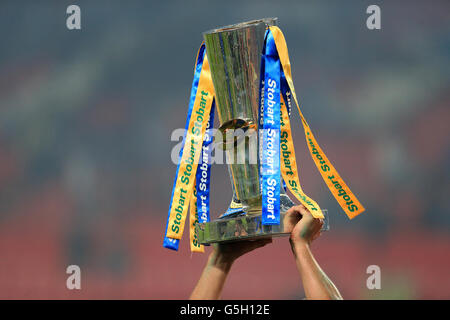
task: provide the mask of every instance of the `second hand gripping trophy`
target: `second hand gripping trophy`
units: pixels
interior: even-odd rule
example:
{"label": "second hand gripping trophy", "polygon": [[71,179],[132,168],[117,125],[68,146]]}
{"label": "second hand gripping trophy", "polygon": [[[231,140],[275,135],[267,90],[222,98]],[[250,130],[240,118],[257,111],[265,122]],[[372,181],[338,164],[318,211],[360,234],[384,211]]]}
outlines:
{"label": "second hand gripping trophy", "polygon": [[[285,214],[294,204],[285,192],[286,188],[310,211],[313,216],[324,220],[323,231],[329,228],[327,212],[303,192],[300,182],[290,124],[290,111],[296,106],[301,119],[309,152],[326,185],[350,220],[365,210],[361,204],[340,176],[319,145],[301,111],[294,89],[286,42],[275,18],[267,18],[232,25],[204,32],[204,41],[197,56],[188,114],[180,157],[174,184],[163,246],[177,251],[183,231],[188,210],[190,207],[190,220],[189,225],[191,250],[203,252],[203,245],[218,243],[271,237],[291,234],[284,223]],[[209,221],[209,186],[212,137],[209,129],[214,125],[214,107],[216,107],[220,125],[215,141],[218,146],[218,136],[222,137],[221,149],[225,150],[233,193],[233,197],[229,209],[217,219]]]}

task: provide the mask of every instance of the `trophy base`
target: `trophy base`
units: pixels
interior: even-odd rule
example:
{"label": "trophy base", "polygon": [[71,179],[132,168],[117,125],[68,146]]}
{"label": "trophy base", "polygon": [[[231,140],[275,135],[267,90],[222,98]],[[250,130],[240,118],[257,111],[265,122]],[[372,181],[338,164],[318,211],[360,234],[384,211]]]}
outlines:
{"label": "trophy base", "polygon": [[[262,214],[247,214],[234,217],[229,217],[220,219],[205,223],[197,223],[197,232],[200,244],[207,245],[214,243],[221,243],[245,240],[253,240],[283,236],[289,236],[291,230],[286,229],[284,223],[284,219],[286,212],[286,210],[280,214],[280,225],[262,225]],[[329,223],[327,210],[322,210],[325,217],[322,231],[326,231],[329,230]]]}

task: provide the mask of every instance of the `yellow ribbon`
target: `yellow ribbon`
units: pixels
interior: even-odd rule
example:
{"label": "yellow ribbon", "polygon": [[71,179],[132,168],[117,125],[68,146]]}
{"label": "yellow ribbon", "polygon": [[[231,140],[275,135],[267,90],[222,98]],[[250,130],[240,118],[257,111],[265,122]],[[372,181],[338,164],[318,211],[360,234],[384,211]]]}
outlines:
{"label": "yellow ribbon", "polygon": [[204,246],[199,243],[198,240],[198,235],[196,231],[196,226],[198,222],[198,217],[197,196],[196,189],[194,183],[193,193],[191,197],[190,210],[190,246],[191,252],[204,252]]}
{"label": "yellow ribbon", "polygon": [[187,133],[186,132],[185,142],[172,202],[167,233],[167,237],[180,240],[182,237],[189,204],[195,184],[194,184],[196,172],[198,164],[206,128],[209,118],[211,107],[215,94],[211,76],[209,64],[205,54],[201,72],[196,96]]}
{"label": "yellow ribbon", "polygon": [[280,124],[280,167],[283,178],[286,183],[288,188],[295,197],[310,211],[314,218],[324,218],[323,214],[318,204],[304,193],[300,184],[296,161],[294,146],[291,131],[289,117],[285,103],[282,95],[280,95],[280,107],[281,111]]}
{"label": "yellow ribbon", "polygon": [[[306,141],[312,158],[322,177],[330,191],[346,214],[351,219],[363,212],[365,209],[340,176],[337,171],[328,159],[320,147],[311,130],[306,120],[301,111],[295,92],[292,79],[291,68],[286,41],[283,34],[279,28],[271,25],[270,30],[274,38],[281,64],[289,87],[301,118],[305,134]],[[284,120],[284,115],[287,115],[286,106],[282,110],[282,115],[284,109],[283,121],[287,124],[284,131],[290,135],[289,119]],[[312,200],[306,197],[303,200],[299,198],[302,193],[293,193],[308,209],[309,207],[303,202],[307,199]],[[298,187],[300,191],[302,190],[298,181]],[[310,210],[313,215],[315,210]],[[321,215],[320,207],[318,211]],[[282,177],[285,178],[285,173]],[[283,128],[281,131],[283,135]],[[282,160],[281,164],[284,165]],[[292,150],[293,152],[293,143]]]}

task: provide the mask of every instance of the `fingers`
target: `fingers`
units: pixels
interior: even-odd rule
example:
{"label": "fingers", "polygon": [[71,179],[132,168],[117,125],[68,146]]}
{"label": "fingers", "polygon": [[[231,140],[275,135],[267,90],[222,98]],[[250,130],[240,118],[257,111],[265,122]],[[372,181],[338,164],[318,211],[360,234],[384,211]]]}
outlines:
{"label": "fingers", "polygon": [[287,212],[289,214],[299,214],[302,216],[312,216],[310,212],[308,211],[304,205],[300,204],[301,205],[294,206],[290,208]]}
{"label": "fingers", "polygon": [[320,230],[318,233],[317,231],[313,237],[312,236],[312,241],[313,241],[320,237],[321,233]]}
{"label": "fingers", "polygon": [[244,251],[245,252],[249,252],[253,250],[264,246],[270,243],[272,243],[272,239],[270,238],[266,239],[256,240],[252,240],[242,241],[241,244],[243,245]]}
{"label": "fingers", "polygon": [[299,207],[300,214],[304,217],[306,217],[307,216],[312,218],[312,214],[308,211],[304,205],[297,206]]}
{"label": "fingers", "polygon": [[286,213],[286,216],[293,220],[295,219],[296,221],[294,222],[298,222],[301,218],[303,215],[300,210],[301,210],[302,205],[297,205],[299,206],[294,206],[289,209]]}
{"label": "fingers", "polygon": [[300,211],[299,206],[295,206],[290,208],[286,211],[286,217],[289,217],[290,220],[296,220],[296,222],[301,219],[301,215]]}
{"label": "fingers", "polygon": [[323,225],[323,221],[320,219],[314,219],[313,224],[313,228],[314,232],[319,232],[321,229]]}
{"label": "fingers", "polygon": [[272,238],[265,238],[267,239],[253,240],[247,240],[239,242],[239,243],[248,247],[252,249],[256,249],[257,248],[262,247],[270,243],[272,243]]}
{"label": "fingers", "polygon": [[323,219],[318,219],[314,220],[317,221],[319,231],[320,230],[321,230],[324,224],[324,223]]}
{"label": "fingers", "polygon": [[297,212],[300,213],[300,208],[305,206],[302,205],[301,203],[300,205],[294,206],[288,209],[287,213],[293,213]]}
{"label": "fingers", "polygon": [[321,229],[322,229],[324,223],[322,219],[315,219],[314,222],[314,233],[311,239],[313,241],[319,237],[320,237],[321,233]]}
{"label": "fingers", "polygon": [[315,219],[317,222],[317,228],[319,232],[322,228],[324,224],[324,221],[321,219]]}

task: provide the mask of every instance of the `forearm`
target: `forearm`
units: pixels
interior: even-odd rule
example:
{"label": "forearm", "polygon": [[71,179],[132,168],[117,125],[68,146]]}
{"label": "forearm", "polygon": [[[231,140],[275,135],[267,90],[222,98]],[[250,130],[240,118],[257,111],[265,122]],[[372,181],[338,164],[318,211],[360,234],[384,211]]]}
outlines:
{"label": "forearm", "polygon": [[210,300],[219,299],[226,279],[232,264],[229,260],[225,259],[219,254],[215,250],[209,256],[207,264],[204,269],[200,278],[190,297],[191,300]]}
{"label": "forearm", "polygon": [[338,290],[333,283],[322,270],[311,253],[309,245],[305,243],[301,244],[295,243],[297,244],[291,243],[292,249],[294,253],[296,264],[301,276],[305,293],[307,299],[326,300],[341,300],[342,298]]}

